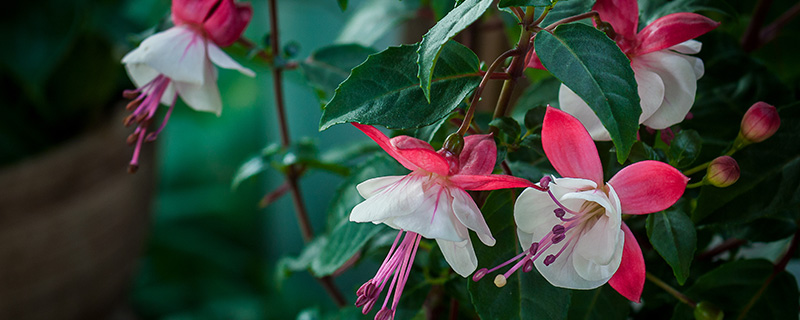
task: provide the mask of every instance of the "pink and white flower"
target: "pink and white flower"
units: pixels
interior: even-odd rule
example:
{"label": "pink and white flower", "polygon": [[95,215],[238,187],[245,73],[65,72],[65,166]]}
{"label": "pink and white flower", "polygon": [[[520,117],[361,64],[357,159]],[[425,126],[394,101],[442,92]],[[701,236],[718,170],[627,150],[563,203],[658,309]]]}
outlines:
{"label": "pink and white flower", "polygon": [[[240,38],[252,15],[252,9],[248,4],[235,3],[231,0],[175,0],[172,4],[172,19],[175,26],[165,31],[154,34],[143,41],[140,46],[123,57],[122,62],[137,89],[124,91],[124,97],[132,99],[127,108],[134,112],[125,119],[125,125],[137,124],[136,130],[128,138],[128,143],[136,145],[130,165],[130,171],[135,171],[138,166],[138,157],[143,141],[154,141],[158,134],[165,126],[173,109],[176,98],[180,96],[188,106],[198,111],[213,112],[220,116],[222,105],[220,95],[216,84],[217,72],[215,65],[223,68],[236,70],[249,76],[255,76],[253,71],[242,66],[221,50],[219,46],[228,46]],[[169,106],[166,116],[157,130],[147,133],[160,103]]]}
{"label": "pink and white flower", "polygon": [[[393,246],[374,278],[366,282],[358,291],[357,306],[362,307],[365,314],[372,308],[384,286],[389,285],[389,293],[375,319],[390,318],[394,313],[407,278],[421,237],[436,240],[446,260],[458,274],[465,277],[474,271],[477,266],[477,259],[467,230],[473,230],[484,244],[493,246],[495,241],[479,209],[466,190],[486,190],[531,187],[532,183],[524,179],[503,175],[492,174],[497,155],[496,146],[491,135],[473,135],[465,137],[463,150],[458,155],[446,149],[435,151],[428,143],[412,137],[400,136],[390,139],[373,126],[353,124],[380,145],[387,153],[412,172],[404,176],[392,176],[370,179],[356,186],[359,192],[366,199],[351,211],[350,221],[381,223],[400,230]],[[389,297],[394,288],[394,299],[391,307],[387,308]],[[404,232],[405,238],[399,241]]]}
{"label": "pink and white flower", "polygon": [[[637,0],[598,0],[592,9],[598,12],[602,20],[611,24],[616,34],[614,40],[630,60],[637,84],[642,112],[638,122],[654,129],[665,129],[684,120],[694,102],[698,80],[703,76],[704,68],[702,59],[687,55],[699,53],[701,49],[701,43],[693,39],[717,27],[719,23],[699,14],[682,12],[661,17],[639,31],[638,27],[639,15]],[[580,120],[595,140],[610,140],[610,136],[597,116],[581,98],[562,83],[559,93],[559,102],[561,109],[571,114]],[[543,68],[536,56],[528,65],[532,67]]]}
{"label": "pink and white flower", "polygon": [[608,283],[621,294],[632,301],[639,301],[645,278],[645,268],[642,253],[633,235],[621,218],[621,214],[645,214],[664,210],[676,202],[684,192],[688,178],[671,166],[659,161],[641,161],[625,167],[607,182],[603,182],[603,171],[597,150],[589,134],[578,120],[565,112],[548,107],[542,128],[542,144],[547,157],[562,178],[545,178],[537,185],[548,190],[544,192],[529,187],[518,197],[514,211],[520,243],[525,252],[492,270],[483,269],[475,274],[478,278],[521,258],[506,274],[496,276],[495,284],[502,285],[507,277],[520,268],[528,272],[535,266],[541,275],[555,286],[573,289],[591,289]]}

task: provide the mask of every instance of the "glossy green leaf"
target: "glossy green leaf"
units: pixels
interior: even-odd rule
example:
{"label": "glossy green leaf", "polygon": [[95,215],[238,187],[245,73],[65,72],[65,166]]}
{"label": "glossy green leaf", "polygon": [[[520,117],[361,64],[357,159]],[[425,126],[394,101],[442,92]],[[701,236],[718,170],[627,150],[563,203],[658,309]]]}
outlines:
{"label": "glossy green leaf", "polygon": [[263,149],[260,154],[250,158],[242,164],[240,166],[234,176],[231,183],[231,189],[235,191],[242,182],[253,177],[269,168],[269,161],[271,161],[271,157],[281,151],[280,145],[276,143],[272,143]]}
{"label": "glossy green leaf", "polygon": [[521,132],[520,126],[518,122],[512,118],[508,117],[499,117],[492,120],[489,124],[490,126],[498,128],[502,132],[505,137],[505,139],[508,143],[512,143],[519,139]]}
{"label": "glossy green leaf", "polygon": [[440,20],[450,11],[456,6],[457,2],[456,0],[430,0],[430,6],[433,11],[436,21]]}
{"label": "glossy green leaf", "polygon": [[419,2],[411,1],[383,0],[364,0],[355,10],[341,30],[338,36],[334,42],[343,44],[348,43],[356,43],[365,46],[371,46],[404,21],[412,18],[416,16],[416,12],[419,6]]}
{"label": "glossy green leaf", "polygon": [[667,154],[669,160],[669,164],[677,168],[684,168],[689,166],[696,161],[701,151],[703,141],[698,132],[694,130],[681,130],[671,142]]}
{"label": "glossy green leaf", "polygon": [[502,8],[514,6],[522,7],[531,6],[540,7],[544,7],[548,6],[552,4],[552,2],[548,0],[500,0],[497,7]]}
{"label": "glossy green leaf", "polygon": [[594,0],[564,0],[558,2],[548,14],[540,25],[543,26],[548,26],[553,23],[562,19],[580,14],[585,13],[590,11],[595,2]]}
{"label": "glossy green leaf", "polygon": [[348,0],[337,0],[337,3],[342,11],[345,11],[347,8],[348,4]]}
{"label": "glossy green leaf", "polygon": [[590,290],[573,290],[568,317],[567,320],[613,320],[617,319],[622,320],[626,319],[630,311],[630,302],[608,285],[604,285],[596,289]]}
{"label": "glossy green leaf", "polygon": [[[471,300],[479,316],[483,319],[504,319],[508,320],[523,319],[566,319],[572,292],[566,289],[558,288],[551,285],[535,270],[528,273],[518,271],[508,278],[507,283],[503,288],[498,288],[493,284],[494,274],[489,274],[477,282],[469,280],[468,288]],[[481,210],[497,242],[494,247],[487,247],[481,244],[476,236],[472,238],[479,264],[479,268],[485,267],[490,268],[511,258],[520,252],[516,237],[516,228],[513,222],[513,202],[516,197],[516,192],[510,190],[492,191]],[[497,271],[503,273],[510,266]]]}
{"label": "glossy green leaf", "polygon": [[435,75],[435,68],[446,43],[459,32],[466,28],[482,16],[492,3],[492,0],[467,0],[462,3],[452,10],[433,26],[423,37],[417,50],[418,56],[417,62],[419,66],[417,76],[420,82],[420,86],[423,90],[425,97],[429,103],[434,104],[431,97],[432,85]]}
{"label": "glossy green leaf", "polygon": [[451,40],[443,48],[432,80],[431,103],[429,105],[414,75],[417,69],[416,58],[416,45],[407,45],[389,48],[368,58],[366,62],[353,69],[350,76],[340,85],[331,101],[325,106],[320,124],[320,130],[324,130],[333,125],[348,122],[376,125],[399,129],[417,128],[433,123],[447,115],[463,101],[480,82],[478,58],[471,50]]}
{"label": "glossy green leaf", "polygon": [[538,33],[535,40],[535,46],[540,59],[545,67],[568,87],[584,100],[595,113],[609,133],[617,151],[617,160],[621,163],[626,160],[632,146],[635,141],[638,128],[638,121],[641,111],[636,81],[628,59],[615,43],[602,32],[592,27],[580,24],[559,25],[552,34],[545,32]]}
{"label": "glossy green leaf", "polygon": [[641,141],[634,142],[634,144],[629,155],[629,160],[632,162],[636,162],[646,160],[653,160],[662,161],[664,158],[663,151],[660,149],[655,149],[647,144]]}
{"label": "glossy green leaf", "polygon": [[[762,293],[760,289],[770,276],[774,268],[773,264],[765,260],[741,260],[727,263],[700,277],[684,294],[696,301],[709,301],[724,311],[726,319],[792,319],[797,318],[800,307],[797,282],[792,275],[784,271],[778,273]],[[691,318],[692,310],[686,304],[678,303],[675,308],[673,319],[682,319]],[[745,315],[741,314],[754,296],[758,298]]]}
{"label": "glossy green leaf", "polygon": [[544,117],[547,109],[542,106],[538,106],[528,110],[525,114],[524,121],[525,126],[528,130],[532,130],[541,127],[543,123]]}
{"label": "glossy green leaf", "polygon": [[382,224],[377,225],[370,223],[358,223],[344,220],[329,234],[327,242],[323,245],[321,250],[311,264],[311,268],[316,276],[324,276],[332,274],[358,252],[362,249],[365,244],[374,236],[388,228]]}
{"label": "glossy green leaf", "polygon": [[646,226],[648,238],[655,249],[673,269],[673,272],[679,284],[683,285],[689,276],[691,263],[696,249],[697,241],[696,231],[694,225],[689,217],[683,211],[676,209],[652,213],[647,216]]}
{"label": "glossy green leaf", "polygon": [[323,102],[327,102],[333,95],[337,87],[349,76],[352,69],[366,60],[369,55],[376,52],[374,49],[356,44],[341,44],[321,48],[315,51],[306,59],[299,63],[300,69],[310,85],[317,91],[320,98]]}

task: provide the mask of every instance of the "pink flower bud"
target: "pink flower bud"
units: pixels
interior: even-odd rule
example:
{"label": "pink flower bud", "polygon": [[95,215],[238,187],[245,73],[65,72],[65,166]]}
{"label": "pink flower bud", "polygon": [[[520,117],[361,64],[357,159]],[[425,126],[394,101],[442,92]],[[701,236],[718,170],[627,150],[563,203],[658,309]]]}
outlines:
{"label": "pink flower bud", "polygon": [[736,160],[729,156],[720,156],[712,161],[709,165],[707,170],[706,181],[715,186],[721,188],[729,186],[736,182],[740,176],[740,169]]}
{"label": "pink flower bud", "polygon": [[772,136],[778,129],[780,125],[780,118],[775,107],[764,102],[759,101],[750,107],[743,117],[741,124],[740,134],[746,141],[753,142],[760,142]]}
{"label": "pink flower bud", "polygon": [[175,25],[189,25],[199,29],[219,46],[224,47],[233,44],[241,35],[244,31],[252,16],[252,9],[248,3],[236,3],[232,0],[173,0],[172,5],[172,19]]}

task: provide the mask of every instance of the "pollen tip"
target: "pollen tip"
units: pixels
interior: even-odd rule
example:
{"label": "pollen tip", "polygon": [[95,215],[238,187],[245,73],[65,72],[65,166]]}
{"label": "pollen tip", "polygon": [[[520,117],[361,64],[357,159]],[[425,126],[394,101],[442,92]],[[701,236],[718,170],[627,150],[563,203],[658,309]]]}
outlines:
{"label": "pollen tip", "polygon": [[476,282],[480,280],[488,273],[488,269],[486,268],[481,268],[474,273],[472,277],[472,280]]}
{"label": "pollen tip", "polygon": [[127,127],[131,125],[134,121],[134,115],[130,115],[126,117],[125,117],[123,121],[124,126]]}
{"label": "pollen tip", "polygon": [[138,138],[139,133],[134,133],[132,134],[131,134],[127,137],[126,142],[129,146],[131,146],[135,144]]}
{"label": "pollen tip", "polygon": [[556,256],[551,254],[552,255],[548,255],[544,260],[544,264],[547,266],[551,265],[556,259]]}
{"label": "pollen tip", "polygon": [[124,90],[122,94],[123,97],[127,99],[133,99],[137,97],[138,93],[138,91],[136,90]]}
{"label": "pollen tip", "polygon": [[559,233],[552,237],[552,243],[555,244],[559,243],[560,242],[565,239],[566,235],[563,233]]}
{"label": "pollen tip", "polygon": [[529,250],[532,255],[536,253],[537,252],[539,247],[539,243],[537,242],[533,242],[530,247]]}
{"label": "pollen tip", "polygon": [[541,187],[545,189],[549,189],[549,184],[552,180],[550,176],[545,175],[545,176],[542,177],[539,182]]}
{"label": "pollen tip", "polygon": [[527,260],[524,264],[522,270],[523,272],[527,273],[531,271],[532,271],[533,267],[534,267],[533,262],[532,260]]}
{"label": "pollen tip", "polygon": [[128,168],[128,173],[132,174],[136,173],[139,167],[138,164],[130,164]]}
{"label": "pollen tip", "polygon": [[500,288],[504,287],[507,283],[507,279],[504,275],[500,274],[496,276],[494,280],[494,284],[499,288]]}

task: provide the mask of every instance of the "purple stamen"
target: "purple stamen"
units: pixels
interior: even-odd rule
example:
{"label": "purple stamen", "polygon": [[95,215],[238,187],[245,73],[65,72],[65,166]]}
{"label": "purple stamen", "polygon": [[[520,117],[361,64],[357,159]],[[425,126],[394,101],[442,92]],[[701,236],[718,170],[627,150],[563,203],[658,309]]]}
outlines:
{"label": "purple stamen", "polygon": [[488,269],[484,268],[482,268],[478,270],[473,274],[472,280],[476,282],[483,278],[488,272]]}
{"label": "purple stamen", "polygon": [[541,187],[542,188],[546,190],[550,189],[549,188],[549,185],[552,180],[550,176],[543,176],[540,180],[539,182]]}
{"label": "purple stamen", "polygon": [[549,255],[544,259],[544,263],[547,267],[548,266],[554,262],[556,258],[553,254]]}
{"label": "purple stamen", "polygon": [[530,247],[529,250],[529,251],[531,255],[535,255],[539,247],[539,243],[537,242],[533,242]]}
{"label": "purple stamen", "polygon": [[559,234],[555,234],[557,235],[553,236],[552,240],[551,240],[553,244],[556,244],[560,242],[566,238],[565,234],[561,233]]}
{"label": "purple stamen", "polygon": [[523,266],[522,271],[526,273],[531,272],[534,266],[533,261],[528,259],[529,260],[526,260]]}
{"label": "purple stamen", "polygon": [[565,211],[565,210],[559,207],[559,208],[554,209],[554,213],[556,217],[561,218],[563,218],[566,212]]}
{"label": "purple stamen", "polygon": [[564,226],[562,225],[555,225],[554,227],[553,225],[552,232],[553,234],[557,235],[565,233],[566,230]]}

